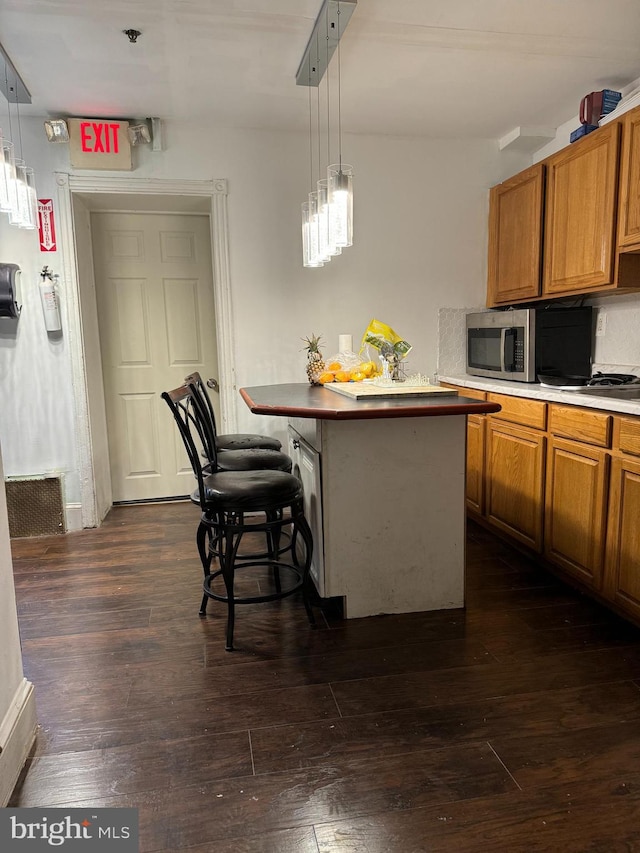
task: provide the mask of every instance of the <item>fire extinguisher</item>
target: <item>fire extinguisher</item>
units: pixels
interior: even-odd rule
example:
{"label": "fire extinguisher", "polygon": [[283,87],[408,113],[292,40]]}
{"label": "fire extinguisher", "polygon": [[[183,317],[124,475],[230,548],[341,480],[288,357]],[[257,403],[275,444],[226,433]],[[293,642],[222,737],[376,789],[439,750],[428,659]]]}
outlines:
{"label": "fire extinguisher", "polygon": [[58,276],[53,274],[46,265],[41,272],[40,294],[45,325],[46,331],[51,332],[60,331],[62,327],[61,322],[57,284]]}

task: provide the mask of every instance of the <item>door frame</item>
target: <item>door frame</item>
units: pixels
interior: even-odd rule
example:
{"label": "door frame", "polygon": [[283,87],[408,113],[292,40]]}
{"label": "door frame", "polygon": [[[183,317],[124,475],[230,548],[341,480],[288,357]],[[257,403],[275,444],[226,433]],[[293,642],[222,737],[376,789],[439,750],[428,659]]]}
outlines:
{"label": "door frame", "polygon": [[74,523],[75,519],[67,519],[67,530],[99,526],[101,519],[97,504],[91,421],[91,415],[98,418],[99,427],[106,432],[106,421],[103,415],[90,412],[79,279],[76,258],[76,244],[73,213],[73,193],[95,194],[160,195],[206,197],[211,202],[209,210],[214,299],[220,381],[220,407],[222,432],[235,432],[237,420],[234,351],[234,330],[229,259],[228,184],[226,179],[199,181],[152,179],[136,179],[127,175],[114,177],[73,175],[56,171],[58,211],[58,231],[64,286],[64,298],[75,407],[75,433],[81,496],[81,524]]}

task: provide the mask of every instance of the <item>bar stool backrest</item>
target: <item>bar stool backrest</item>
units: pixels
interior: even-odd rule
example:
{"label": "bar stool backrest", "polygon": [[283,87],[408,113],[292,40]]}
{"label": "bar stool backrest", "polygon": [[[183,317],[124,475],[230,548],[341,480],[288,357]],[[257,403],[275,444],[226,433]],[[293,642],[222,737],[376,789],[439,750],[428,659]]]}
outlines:
{"label": "bar stool backrest", "polygon": [[199,372],[195,371],[184,379],[184,383],[192,387],[202,404],[204,410],[210,421],[212,431],[215,437],[217,434],[217,429],[213,405],[205,384]]}
{"label": "bar stool backrest", "polygon": [[199,402],[191,387],[185,384],[176,389],[160,394],[168,405],[175,419],[197,482],[201,508],[205,510],[205,501],[204,474],[201,462],[201,451],[197,445],[201,445],[208,457],[210,447],[212,449],[213,457],[216,461],[215,441],[209,433],[206,421],[203,417]]}

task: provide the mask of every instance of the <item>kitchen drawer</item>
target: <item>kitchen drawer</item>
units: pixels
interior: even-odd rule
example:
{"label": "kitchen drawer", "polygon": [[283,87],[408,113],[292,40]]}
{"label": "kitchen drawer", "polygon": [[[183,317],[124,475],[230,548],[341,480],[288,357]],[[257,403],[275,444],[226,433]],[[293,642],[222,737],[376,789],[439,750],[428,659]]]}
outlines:
{"label": "kitchen drawer", "polygon": [[624,453],[640,456],[640,418],[634,418],[620,417],[616,416],[614,419],[614,448]]}
{"label": "kitchen drawer", "polygon": [[488,393],[487,397],[488,401],[500,404],[502,409],[498,414],[489,416],[496,419],[542,430],[546,429],[546,416],[547,406],[546,402],[492,393]]}
{"label": "kitchen drawer", "polygon": [[583,409],[573,406],[567,406],[552,404],[549,407],[549,431],[555,435],[564,437],[600,447],[607,448],[611,446],[611,437],[613,417],[606,413]]}
{"label": "kitchen drawer", "polygon": [[460,396],[464,396],[472,399],[485,401],[487,397],[487,393],[476,389],[468,388],[441,381],[440,386],[455,389],[458,391]]}
{"label": "kitchen drawer", "polygon": [[306,418],[290,417],[288,420],[289,425],[313,448],[318,452],[322,451],[321,432],[321,421],[316,419]]}

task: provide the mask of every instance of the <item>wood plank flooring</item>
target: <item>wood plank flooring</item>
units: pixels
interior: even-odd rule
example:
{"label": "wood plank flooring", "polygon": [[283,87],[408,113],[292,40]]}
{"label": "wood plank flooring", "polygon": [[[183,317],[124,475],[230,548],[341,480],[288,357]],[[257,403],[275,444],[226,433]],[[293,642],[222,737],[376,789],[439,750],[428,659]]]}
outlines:
{"label": "wood plank flooring", "polygon": [[[549,851],[603,853],[640,850],[640,631],[564,585],[528,559],[471,522],[468,529],[467,609],[342,621],[327,609],[311,631],[300,600],[241,607],[236,620],[236,652],[224,652],[224,607],[210,601],[208,618],[200,620],[201,572],[194,541],[197,511],[190,503],[115,507],[100,529],[12,542],[25,671],[35,686],[40,727],[36,747],[11,800],[10,806],[136,806],[139,810],[142,851],[210,853],[418,853],[422,851]],[[246,589],[263,588],[266,580],[256,575],[241,579]]]}

